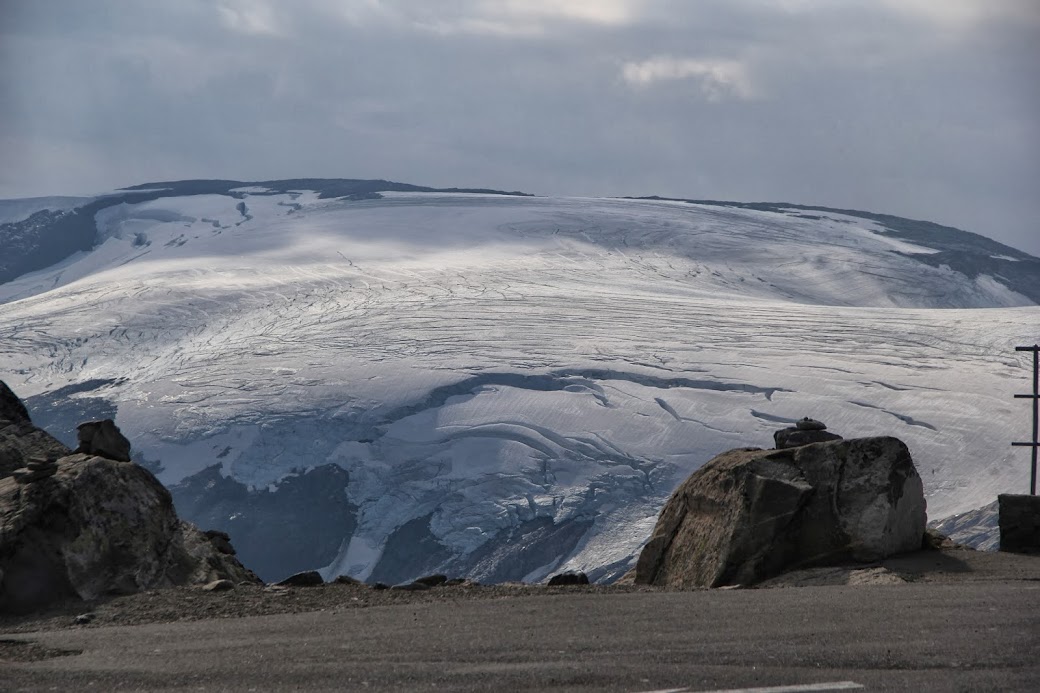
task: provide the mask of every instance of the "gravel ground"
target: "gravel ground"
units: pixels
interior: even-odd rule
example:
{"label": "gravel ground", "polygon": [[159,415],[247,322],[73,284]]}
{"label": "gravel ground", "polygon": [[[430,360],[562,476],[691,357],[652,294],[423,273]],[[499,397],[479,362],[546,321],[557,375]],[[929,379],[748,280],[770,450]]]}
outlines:
{"label": "gravel ground", "polygon": [[[130,625],[265,615],[346,610],[379,606],[530,597],[555,594],[616,594],[671,591],[661,588],[629,585],[548,587],[541,585],[506,584],[483,586],[471,583],[420,590],[376,589],[366,585],[329,583],[322,586],[288,588],[242,584],[228,591],[209,592],[197,587],[174,588],[60,604],[45,611],[23,616],[0,616],[0,633],[21,633],[67,629],[84,629],[115,625]],[[1040,557],[956,548],[939,551],[924,551],[893,558],[877,564],[795,571],[761,584],[758,589],[838,585],[897,584],[901,582],[948,583],[987,581],[1040,581]],[[6,645],[0,639],[0,659],[33,657],[22,645]]]}

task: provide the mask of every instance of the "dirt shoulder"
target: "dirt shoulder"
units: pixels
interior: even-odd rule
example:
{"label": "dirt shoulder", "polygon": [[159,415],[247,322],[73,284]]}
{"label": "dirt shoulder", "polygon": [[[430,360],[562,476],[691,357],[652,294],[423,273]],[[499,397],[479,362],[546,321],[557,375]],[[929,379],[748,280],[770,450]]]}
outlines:
{"label": "dirt shoulder", "polygon": [[[322,586],[286,588],[242,585],[228,591],[210,592],[194,587],[151,590],[136,594],[65,603],[35,614],[23,616],[0,616],[0,633],[21,633],[118,625],[130,625],[315,612],[331,612],[381,606],[521,598],[558,594],[621,594],[671,591],[660,588],[628,585],[551,587],[513,584],[482,586],[471,584],[436,587],[419,591],[391,589],[378,590],[366,585],[330,583]],[[876,564],[821,568],[792,572],[758,585],[755,589],[842,585],[1040,581],[1040,557],[956,548],[921,552],[895,557]]]}

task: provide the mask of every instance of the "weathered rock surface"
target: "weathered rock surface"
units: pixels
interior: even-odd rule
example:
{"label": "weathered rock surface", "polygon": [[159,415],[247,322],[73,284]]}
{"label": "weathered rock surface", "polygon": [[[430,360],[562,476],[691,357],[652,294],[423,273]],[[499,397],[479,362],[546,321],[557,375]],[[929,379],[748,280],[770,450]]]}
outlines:
{"label": "weathered rock surface", "polygon": [[0,477],[6,477],[23,468],[33,459],[53,460],[68,454],[70,450],[55,438],[34,426],[24,405],[2,380],[0,382]]}
{"label": "weathered rock surface", "polygon": [[[238,582],[258,582],[257,578],[234,558],[234,550],[219,536],[212,540],[191,524],[178,520],[170,494],[149,471],[131,462],[82,453],[69,454],[69,449],[32,424],[22,402],[0,381],[0,521],[0,612],[26,612],[66,598],[92,599],[105,594],[134,592],[155,587],[209,583],[223,578]],[[100,423],[89,440],[100,442],[110,455],[123,455],[117,428]]]}
{"label": "weathered rock surface", "polygon": [[652,536],[638,558],[635,583],[690,588],[754,583],[792,569],[857,561],[871,561],[920,548],[927,519],[922,484],[905,444],[895,438],[883,437],[830,442],[781,450],[738,449],[721,454],[692,475],[677,489],[662,511]]}
{"label": "weathered rock surface", "polygon": [[776,449],[787,449],[815,443],[843,440],[842,436],[817,428],[803,428],[796,426],[774,432],[774,440]]}
{"label": "weathered rock surface", "polygon": [[12,477],[0,480],[0,570],[4,571],[0,592],[0,611],[26,612],[64,598],[92,599],[105,594],[133,592],[151,588],[188,584],[204,584],[224,578],[237,582],[258,580],[233,557],[220,552],[196,526],[178,520],[169,493],[151,473],[136,464],[74,453],[59,460],[55,474],[30,484],[20,484]]}
{"label": "weathered rock surface", "polygon": [[1009,494],[1002,494],[998,496],[1000,540],[1000,550],[1005,552],[1028,553],[1040,553],[1040,496]]}
{"label": "weathered rock surface", "polygon": [[123,435],[112,419],[105,419],[100,421],[93,421],[80,424],[77,428],[78,447],[75,452],[103,457],[114,460],[128,462],[130,461],[130,443]]}

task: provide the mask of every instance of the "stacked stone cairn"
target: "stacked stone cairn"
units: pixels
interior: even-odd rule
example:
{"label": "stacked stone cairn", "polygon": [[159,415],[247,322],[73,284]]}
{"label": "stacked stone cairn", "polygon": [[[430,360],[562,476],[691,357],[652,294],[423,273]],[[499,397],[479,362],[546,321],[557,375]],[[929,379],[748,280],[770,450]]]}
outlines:
{"label": "stacked stone cairn", "polygon": [[28,462],[25,467],[13,471],[12,475],[17,483],[24,485],[33,483],[51,477],[57,472],[58,468],[57,460],[44,457],[32,457]]}
{"label": "stacked stone cairn", "polygon": [[779,450],[797,447],[814,443],[842,440],[842,436],[826,431],[827,427],[824,423],[808,417],[796,421],[795,426],[779,430],[774,433],[775,448]]}

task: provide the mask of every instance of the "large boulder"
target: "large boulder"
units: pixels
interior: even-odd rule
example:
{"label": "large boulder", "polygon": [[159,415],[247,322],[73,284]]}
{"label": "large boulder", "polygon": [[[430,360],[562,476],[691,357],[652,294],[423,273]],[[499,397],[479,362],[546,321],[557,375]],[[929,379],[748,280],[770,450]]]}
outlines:
{"label": "large boulder", "polygon": [[123,435],[112,419],[81,423],[77,428],[78,447],[74,452],[98,456],[118,461],[130,461],[130,454],[131,444]]}
{"label": "large boulder", "polygon": [[[190,584],[206,584],[223,578],[238,582],[259,582],[258,578],[240,564],[223,534],[208,536],[193,525],[177,518],[170,493],[148,470],[131,462],[82,453],[70,454],[67,448],[33,425],[21,401],[0,381],[0,505],[0,612],[24,613],[69,598],[91,599],[107,594],[127,593],[151,588]],[[122,457],[122,444],[107,431],[106,440],[117,445],[109,452]]]}
{"label": "large boulder", "polygon": [[782,450],[737,449],[718,455],[679,486],[663,509],[651,538],[639,556],[635,571],[635,583],[688,588],[754,583],[792,569],[854,561],[874,561],[890,555],[920,549],[927,520],[922,484],[906,445],[893,437],[879,437],[819,443]]}
{"label": "large boulder", "polygon": [[0,480],[0,612],[26,612],[66,598],[92,599],[107,594],[130,593],[146,589],[187,584],[204,584],[220,579],[255,582],[259,580],[231,555],[225,553],[193,525],[178,520],[170,494],[149,471],[131,462],[120,462],[101,457],[76,454],[59,459],[53,475],[25,484],[12,476]]}
{"label": "large boulder", "polygon": [[67,447],[44,431],[34,426],[24,405],[2,380],[0,383],[0,477],[7,477],[34,460],[53,460],[70,453]]}

